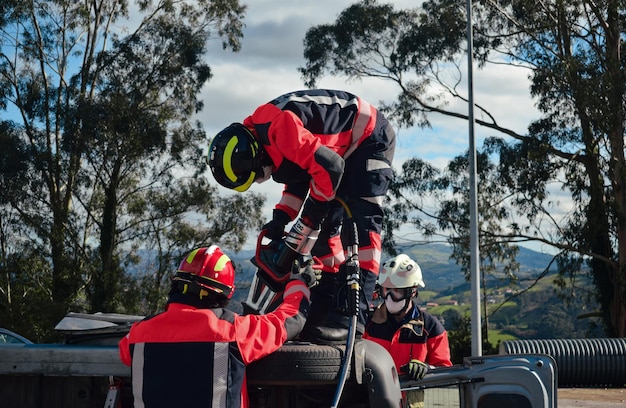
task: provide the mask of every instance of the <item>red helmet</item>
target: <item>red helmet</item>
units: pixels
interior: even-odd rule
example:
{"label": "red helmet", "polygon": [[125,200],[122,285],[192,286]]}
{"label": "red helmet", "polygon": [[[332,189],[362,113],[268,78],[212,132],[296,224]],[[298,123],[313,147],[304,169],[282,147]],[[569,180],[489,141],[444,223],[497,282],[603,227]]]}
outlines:
{"label": "red helmet", "polygon": [[[175,275],[172,280],[189,284],[190,283],[196,283],[201,289],[206,289],[223,295],[228,299],[232,298],[235,287],[235,270],[231,260],[228,256],[224,254],[218,246],[212,245],[213,246],[199,248],[192,251],[187,256],[181,263]],[[200,297],[202,298],[202,290],[200,290]]]}

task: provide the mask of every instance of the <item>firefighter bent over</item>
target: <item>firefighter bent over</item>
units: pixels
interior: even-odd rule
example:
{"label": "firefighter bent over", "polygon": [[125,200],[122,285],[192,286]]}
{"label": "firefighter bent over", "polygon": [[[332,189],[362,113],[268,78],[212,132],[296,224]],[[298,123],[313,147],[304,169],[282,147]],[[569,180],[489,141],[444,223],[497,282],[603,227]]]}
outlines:
{"label": "firefighter bent over", "polygon": [[290,92],[260,106],[240,123],[234,123],[219,132],[213,139],[209,148],[209,164],[216,181],[225,187],[241,192],[245,191],[255,182],[262,182],[270,178],[284,186],[281,200],[274,207],[272,220],[265,225],[266,237],[273,239],[282,239],[286,225],[300,216],[296,223],[299,229],[307,231],[308,236],[318,235],[310,253],[322,264],[321,280],[312,291],[310,314],[301,336],[303,340],[326,344],[346,341],[348,331],[346,276],[341,267],[345,260],[344,244],[347,238],[342,239],[342,225],[346,216],[344,204],[349,208],[358,231],[361,289],[357,333],[362,335],[380,264],[383,211],[381,206],[392,178],[392,163],[395,147],[395,132],[386,118],[373,106],[359,97],[345,91],[318,89]]}

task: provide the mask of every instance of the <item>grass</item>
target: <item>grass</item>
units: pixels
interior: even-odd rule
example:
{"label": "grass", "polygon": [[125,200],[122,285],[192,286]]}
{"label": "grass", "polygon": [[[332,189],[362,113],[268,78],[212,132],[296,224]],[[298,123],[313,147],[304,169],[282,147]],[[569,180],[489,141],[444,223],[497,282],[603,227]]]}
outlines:
{"label": "grass", "polygon": [[488,332],[488,339],[490,343],[494,346],[497,346],[501,341],[508,340],[516,340],[517,338],[511,334],[505,333],[500,330],[494,329],[490,329]]}

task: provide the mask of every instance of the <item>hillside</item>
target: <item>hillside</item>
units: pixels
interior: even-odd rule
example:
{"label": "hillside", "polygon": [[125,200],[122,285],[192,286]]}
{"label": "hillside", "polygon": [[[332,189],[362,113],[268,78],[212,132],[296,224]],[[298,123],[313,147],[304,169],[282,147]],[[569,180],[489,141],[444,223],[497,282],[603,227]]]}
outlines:
{"label": "hillside", "polygon": [[[594,327],[598,320],[577,318],[581,314],[595,310],[595,305],[586,303],[580,291],[574,299],[565,301],[557,295],[553,282],[556,272],[552,271],[543,279],[536,284],[533,278],[542,272],[550,263],[551,256],[521,247],[517,259],[520,265],[519,281],[511,286],[510,281],[489,275],[484,277],[484,285],[487,289],[481,310],[488,309],[488,321],[490,333],[489,339],[495,345],[500,338],[575,338],[590,335],[602,336],[601,330]],[[449,246],[440,244],[430,244],[400,249],[418,261],[423,271],[426,287],[420,291],[418,299],[422,307],[441,319],[448,330],[457,330],[456,324],[469,313],[471,301],[470,283],[466,280],[459,266],[450,260],[451,251]],[[230,255],[238,269],[235,296],[230,308],[238,312],[242,311],[241,302],[245,301],[250,283],[256,270],[249,260],[254,256],[254,251],[243,251]],[[591,282],[579,289],[591,289]]]}
{"label": "hillside", "polygon": [[[450,258],[451,250],[449,246],[442,244],[429,244],[398,249],[401,252],[405,252],[418,262],[422,270],[428,290],[441,291],[462,285],[466,282],[459,266]],[[516,260],[520,263],[520,271],[524,273],[543,270],[549,263],[551,256],[534,251],[520,246],[520,251]],[[250,260],[254,255],[253,249],[229,254],[237,266],[239,287],[247,286],[251,280],[256,268],[251,264]],[[385,256],[383,261],[389,257]]]}
{"label": "hillside", "polygon": [[[450,259],[451,251],[449,246],[441,244],[428,244],[398,249],[401,252],[405,252],[418,262],[423,272],[426,290],[449,295],[469,290],[469,285],[459,267],[454,261]],[[247,295],[248,288],[256,270],[250,260],[254,255],[253,249],[229,254],[235,263],[238,271],[236,283],[237,289],[235,296],[236,301],[244,301]],[[524,275],[529,272],[537,272],[544,269],[549,263],[551,256],[547,255],[525,248],[521,248],[517,259],[520,264],[520,269]],[[490,282],[491,277],[485,279]],[[384,256],[383,260],[389,258]]]}

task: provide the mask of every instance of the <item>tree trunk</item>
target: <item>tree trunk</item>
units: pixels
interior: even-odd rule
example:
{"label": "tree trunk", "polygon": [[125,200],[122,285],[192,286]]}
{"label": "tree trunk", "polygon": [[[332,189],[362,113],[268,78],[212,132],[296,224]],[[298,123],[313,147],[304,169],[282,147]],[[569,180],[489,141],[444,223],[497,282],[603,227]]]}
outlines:
{"label": "tree trunk", "polygon": [[105,189],[105,199],[102,217],[100,240],[100,253],[101,267],[96,271],[97,277],[94,283],[93,292],[92,311],[115,312],[115,300],[119,285],[119,265],[115,264],[114,256],[116,244],[117,228],[117,215],[119,207],[117,201],[118,186],[119,180],[119,162],[116,162],[109,184]]}

